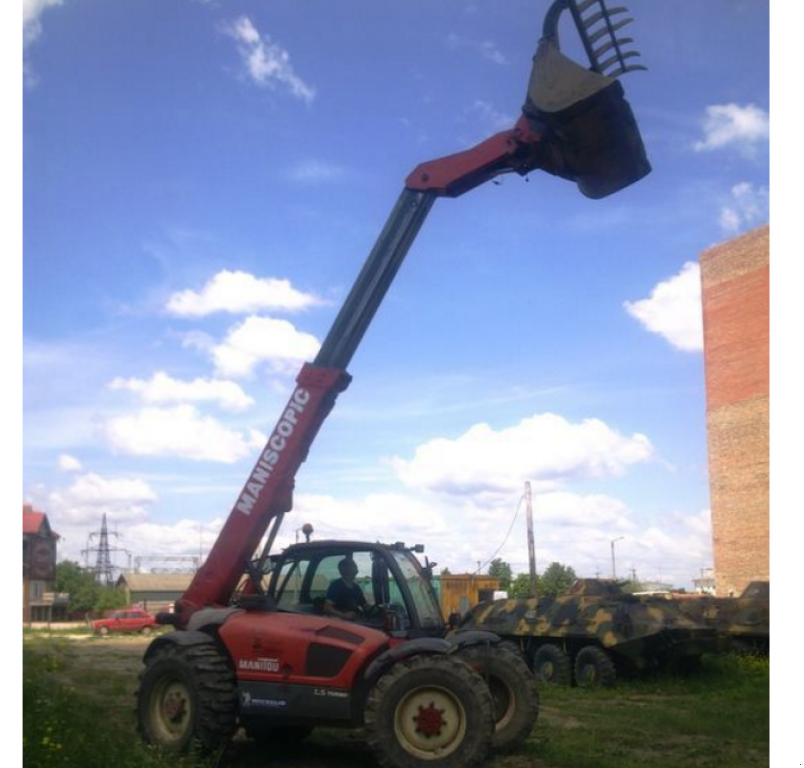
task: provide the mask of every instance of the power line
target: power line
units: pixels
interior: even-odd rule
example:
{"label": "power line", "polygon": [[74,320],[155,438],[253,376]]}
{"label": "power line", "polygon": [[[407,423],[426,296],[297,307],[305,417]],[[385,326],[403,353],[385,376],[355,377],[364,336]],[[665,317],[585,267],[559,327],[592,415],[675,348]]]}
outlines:
{"label": "power line", "polygon": [[499,547],[483,565],[479,565],[475,575],[479,575],[482,569],[492,561],[501,550],[507,541],[512,531],[520,510],[522,503],[525,498],[524,494],[519,500],[516,508],[515,513],[505,537]]}

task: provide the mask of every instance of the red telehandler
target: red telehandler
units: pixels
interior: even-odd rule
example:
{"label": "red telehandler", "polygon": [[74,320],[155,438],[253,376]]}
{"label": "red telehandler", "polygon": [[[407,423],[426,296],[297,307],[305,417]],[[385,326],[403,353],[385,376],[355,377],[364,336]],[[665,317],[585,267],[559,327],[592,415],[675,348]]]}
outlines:
{"label": "red telehandler", "polygon": [[[349,383],[349,363],[436,198],[457,197],[503,173],[542,171],[576,182],[583,195],[596,199],[608,196],[644,177],[650,170],[641,137],[618,76],[641,67],[619,30],[630,21],[622,7],[607,9],[602,0],[555,0],[547,10],[521,116],[512,129],[493,135],[470,150],[422,164],[409,175],[401,195],[314,361],[303,366],[292,394],[206,560],[171,613],[159,617],[175,629],[155,639],[145,653],[137,700],[138,728],[147,742],[179,752],[197,745],[208,751],[225,746],[239,727],[262,742],[301,738],[317,725],[363,728],[379,763],[388,768],[461,768],[480,764],[490,748],[513,748],[526,738],[537,719],[538,699],[532,677],[516,652],[491,633],[450,631],[439,614],[426,569],[403,544],[387,548],[356,543],[327,543],[324,555],[363,556],[371,569],[376,598],[374,616],[358,623],[315,612],[314,585],[302,572],[317,550],[274,563],[271,593],[263,588],[264,573],[272,569],[269,553],[284,515],[291,510],[295,477],[321,425]],[[567,11],[589,57],[589,68],[579,65],[560,51],[558,23]],[[397,574],[398,594],[383,586],[385,572]],[[289,604],[309,600],[310,612]],[[407,625],[400,621],[400,602],[404,602]]]}

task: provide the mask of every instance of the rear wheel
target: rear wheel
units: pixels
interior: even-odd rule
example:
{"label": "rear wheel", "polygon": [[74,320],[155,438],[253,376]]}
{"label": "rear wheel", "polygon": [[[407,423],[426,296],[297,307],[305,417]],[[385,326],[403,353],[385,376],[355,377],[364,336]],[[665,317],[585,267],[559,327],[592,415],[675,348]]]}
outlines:
{"label": "rear wheel", "polygon": [[537,680],[554,685],[569,686],[572,680],[572,665],[568,654],[557,645],[551,643],[540,646],[533,655],[533,667]]}
{"label": "rear wheel", "polygon": [[482,675],[488,685],[492,698],[495,728],[491,747],[497,751],[509,751],[517,748],[527,739],[536,723],[539,710],[539,699],[534,677],[518,649],[504,644],[475,646],[459,651],[457,656]]}
{"label": "rear wheel", "polygon": [[578,652],[575,662],[575,677],[577,685],[583,687],[612,687],[616,681],[616,670],[613,662],[608,654],[602,649],[596,646],[586,646]]}
{"label": "rear wheel", "polygon": [[226,744],[233,734],[236,726],[237,702],[235,675],[227,659],[211,644],[184,647],[167,645],[157,650],[146,663],[146,668],[140,676],[140,685],[137,694],[137,714],[139,730],[145,741],[175,752],[187,752],[194,743],[204,751],[211,751]]}
{"label": "rear wheel", "polygon": [[365,724],[368,742],[379,763],[386,768],[471,768],[480,764],[487,754],[493,734],[492,702],[489,690],[480,676],[462,662],[447,656],[422,656],[401,660],[379,679],[370,693],[365,712]]}
{"label": "rear wheel", "polygon": [[107,636],[109,633],[109,628],[105,626],[101,626],[98,630],[98,634],[102,636]]}

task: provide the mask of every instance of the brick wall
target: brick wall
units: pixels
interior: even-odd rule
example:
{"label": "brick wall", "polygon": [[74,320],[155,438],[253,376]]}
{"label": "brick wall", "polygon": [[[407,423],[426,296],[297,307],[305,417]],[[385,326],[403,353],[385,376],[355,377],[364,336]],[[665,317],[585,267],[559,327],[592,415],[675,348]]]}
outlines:
{"label": "brick wall", "polygon": [[739,594],[749,581],[770,578],[769,453],[769,268],[770,233],[766,226],[706,251],[700,258],[703,302],[707,415],[714,561],[718,595]]}

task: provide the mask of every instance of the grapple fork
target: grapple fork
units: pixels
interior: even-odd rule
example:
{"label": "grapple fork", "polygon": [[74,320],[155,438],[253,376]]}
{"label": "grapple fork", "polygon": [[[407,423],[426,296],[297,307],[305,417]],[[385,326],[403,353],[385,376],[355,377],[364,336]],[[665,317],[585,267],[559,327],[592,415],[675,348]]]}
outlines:
{"label": "grapple fork", "polygon": [[[551,157],[543,168],[557,175],[576,180],[582,192],[589,197],[598,198],[612,194],[646,175],[650,169],[636,122],[617,78],[624,73],[647,68],[632,61],[641,54],[625,48],[633,42],[632,38],[618,36],[618,31],[633,21],[622,6],[609,9],[603,0],[554,0],[545,17],[542,35],[535,56],[523,112],[533,129],[545,133],[551,149]],[[585,67],[564,54],[559,43],[559,22],[565,11],[569,11],[589,60],[590,67]]]}
{"label": "grapple fork", "polygon": [[584,0],[580,3],[573,0],[566,1],[591,64],[591,68],[598,73],[615,78],[627,72],[648,69],[644,66],[630,61],[642,55],[635,50],[626,51],[625,46],[633,44],[633,38],[616,36],[620,30],[634,21],[632,17],[621,17],[629,11],[625,6],[607,8],[604,0]]}

